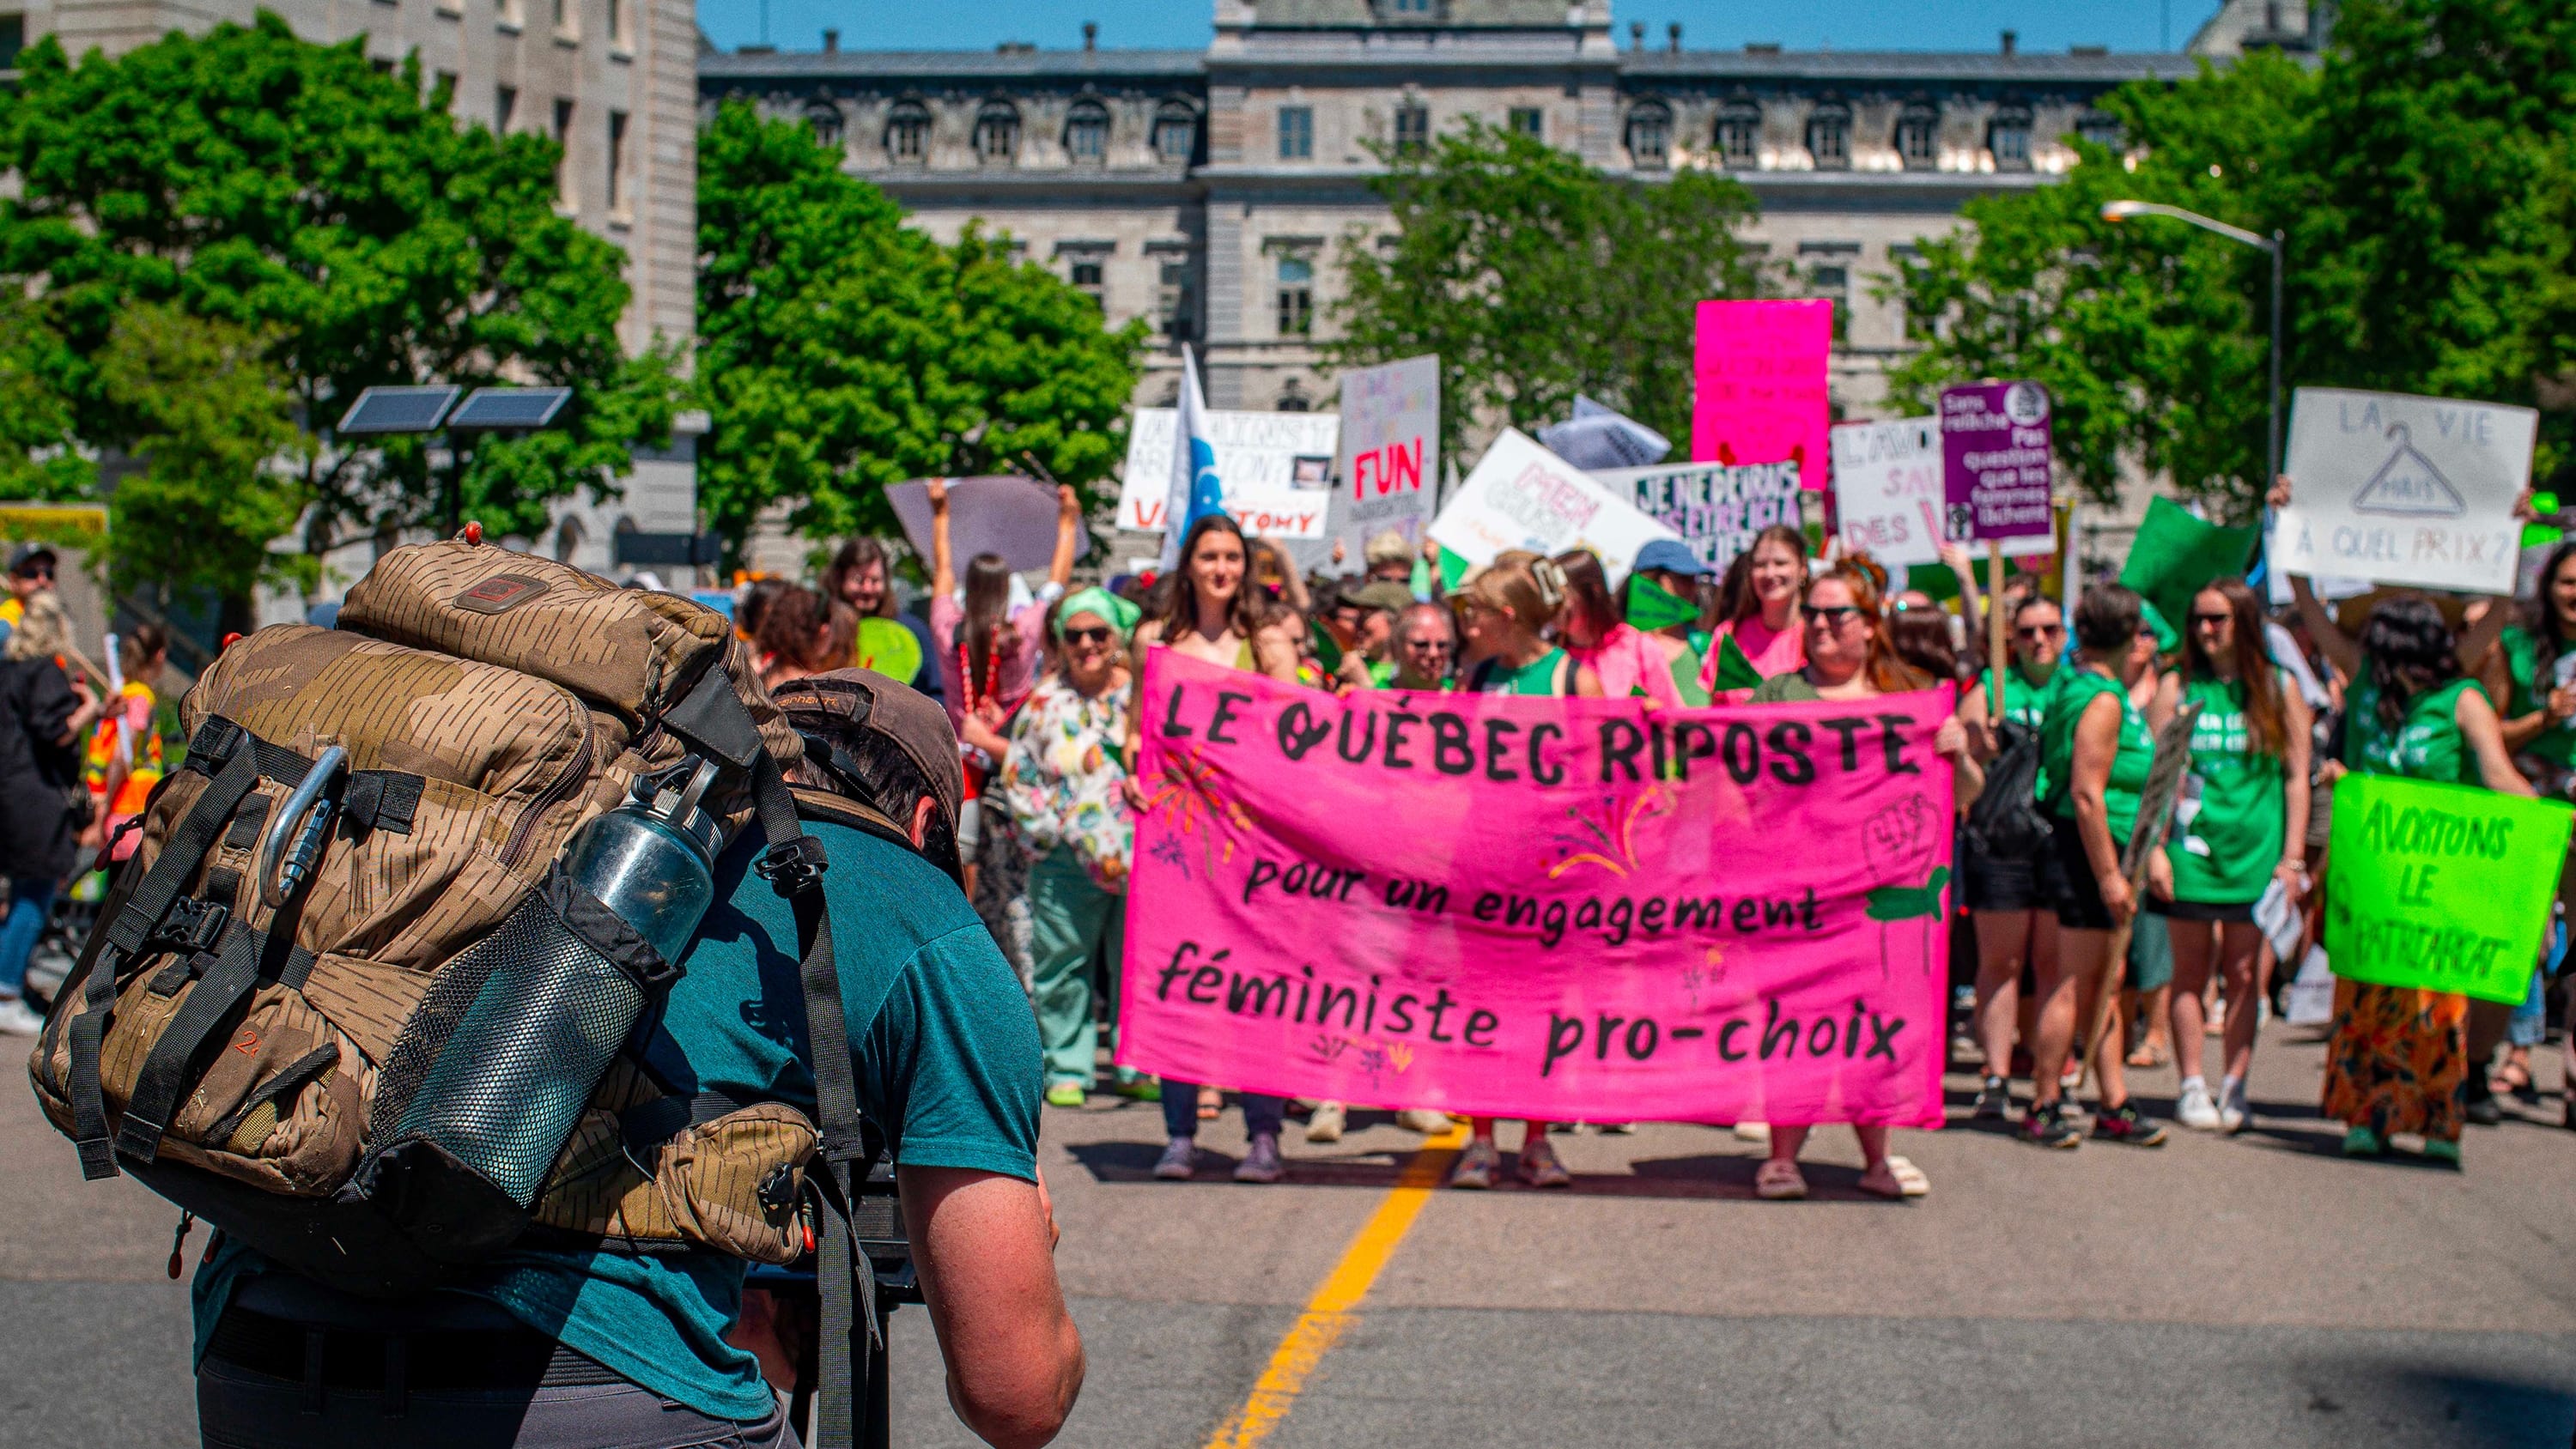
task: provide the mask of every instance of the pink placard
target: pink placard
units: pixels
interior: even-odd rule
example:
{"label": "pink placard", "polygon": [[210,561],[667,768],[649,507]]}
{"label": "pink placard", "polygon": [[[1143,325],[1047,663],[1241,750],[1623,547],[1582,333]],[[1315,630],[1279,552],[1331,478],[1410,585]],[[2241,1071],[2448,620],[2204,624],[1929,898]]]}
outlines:
{"label": "pink placard", "polygon": [[1826,299],[1701,302],[1696,313],[1695,384],[1691,453],[1693,461],[1747,464],[1798,462],[1803,487],[1824,489],[1830,472],[1828,370],[1831,343],[1832,302]]}
{"label": "pink placard", "polygon": [[1944,691],[1840,703],[1684,710],[1648,702],[1358,691],[1346,699],[1156,650],[1146,664],[1139,777],[1146,792],[1128,898],[1118,1060],[1183,1081],[1365,1104],[1552,1119],[1940,1125],[1953,781],[1929,740],[1949,708]]}

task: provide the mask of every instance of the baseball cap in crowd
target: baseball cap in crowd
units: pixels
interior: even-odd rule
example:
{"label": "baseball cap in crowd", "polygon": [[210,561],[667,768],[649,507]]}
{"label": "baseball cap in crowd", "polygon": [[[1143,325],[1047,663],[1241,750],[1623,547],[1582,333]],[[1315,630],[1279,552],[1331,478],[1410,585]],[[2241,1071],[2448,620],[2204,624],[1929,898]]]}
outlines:
{"label": "baseball cap in crowd", "polygon": [[54,549],[38,540],[20,543],[9,555],[8,572],[14,576],[24,576],[31,572],[36,561],[41,560],[49,568],[58,568],[58,559]]}
{"label": "baseball cap in crowd", "polygon": [[800,732],[852,746],[860,735],[873,736],[902,752],[928,782],[943,817],[954,831],[964,791],[957,739],[942,706],[903,683],[868,669],[847,668],[792,680],[771,691],[774,699]]}
{"label": "baseball cap in crowd", "polygon": [[1381,581],[1368,584],[1345,595],[1345,601],[1366,608],[1400,614],[1417,602],[1411,590],[1404,585],[1388,581]]}
{"label": "baseball cap in crowd", "polygon": [[1688,577],[1703,577],[1713,572],[1684,543],[1670,539],[1657,539],[1649,542],[1641,548],[1632,565],[1632,572],[1657,571]]}
{"label": "baseball cap in crowd", "polygon": [[1369,539],[1364,550],[1365,563],[1372,565],[1389,562],[1405,562],[1414,557],[1417,550],[1397,529],[1387,529]]}

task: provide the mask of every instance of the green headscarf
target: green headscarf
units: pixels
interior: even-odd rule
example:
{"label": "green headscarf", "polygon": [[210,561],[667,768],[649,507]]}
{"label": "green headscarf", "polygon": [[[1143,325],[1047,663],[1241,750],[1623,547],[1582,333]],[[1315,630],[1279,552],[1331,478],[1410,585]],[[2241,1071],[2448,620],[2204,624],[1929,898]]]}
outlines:
{"label": "green headscarf", "polygon": [[1110,625],[1122,641],[1130,637],[1141,615],[1139,606],[1094,584],[1070,595],[1054,614],[1053,631],[1060,642],[1063,637],[1067,620],[1080,613],[1090,613],[1098,616]]}

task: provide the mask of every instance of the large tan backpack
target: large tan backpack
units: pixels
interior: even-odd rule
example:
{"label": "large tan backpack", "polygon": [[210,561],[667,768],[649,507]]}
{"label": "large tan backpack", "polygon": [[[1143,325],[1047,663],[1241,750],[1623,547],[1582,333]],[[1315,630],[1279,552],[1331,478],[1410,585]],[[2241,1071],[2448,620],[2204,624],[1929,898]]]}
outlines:
{"label": "large tan backpack", "polygon": [[[359,1294],[407,1294],[538,1231],[638,1251],[692,1245],[782,1263],[819,1243],[828,1304],[836,1275],[874,1306],[847,1227],[848,1193],[866,1165],[820,879],[825,862],[784,782],[801,749],[723,616],[673,594],[623,589],[567,566],[473,541],[468,538],[390,551],[348,594],[335,629],[274,626],[232,643],[181,702],[190,754],[162,783],[29,1063],[37,1097],[93,1179],[123,1171],[301,1274]],[[783,1103],[698,1103],[655,1082],[618,1024],[655,1003],[677,970],[563,871],[556,858],[581,825],[705,761],[719,767],[703,801],[729,838],[757,813],[770,843],[758,869],[795,905],[821,1125]],[[517,1049],[467,1051],[459,1028],[479,1001],[545,1004]],[[533,1132],[513,1095],[529,1081],[585,1100],[569,1132]]]}

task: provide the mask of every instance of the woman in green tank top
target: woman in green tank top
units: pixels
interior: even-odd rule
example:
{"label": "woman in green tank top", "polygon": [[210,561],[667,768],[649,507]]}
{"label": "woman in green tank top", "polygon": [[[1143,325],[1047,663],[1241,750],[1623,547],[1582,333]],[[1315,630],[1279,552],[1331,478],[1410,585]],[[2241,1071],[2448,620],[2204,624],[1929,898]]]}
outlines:
{"label": "woman in green tank top", "polygon": [[2520,602],[2517,619],[2502,632],[2505,704],[2502,732],[2506,748],[2543,793],[2566,798],[2571,774],[2576,774],[2576,542],[2563,542],[2547,555],[2535,595]]}
{"label": "woman in green tank top", "polygon": [[[2389,598],[2376,605],[2358,641],[2341,631],[2301,578],[2292,576],[2293,591],[2303,615],[2331,661],[2349,675],[2343,758],[2323,772],[2327,783],[2349,770],[2472,785],[2527,797],[2534,793],[2506,753],[2499,717],[2481,688],[2463,675],[2460,642],[2432,601],[2412,594]],[[2324,1115],[2348,1124],[2343,1150],[2351,1156],[2376,1156],[2393,1133],[2421,1133],[2427,1156],[2457,1164],[2460,1134],[2472,1094],[2483,1097],[2483,1064],[2469,1000],[2460,994],[2342,980],[2336,983],[2336,1010],[2323,1096]],[[2484,1054],[2500,1041],[2508,1008],[2497,1006]]]}
{"label": "woman in green tank top", "polygon": [[[1546,641],[1540,631],[1552,622],[1566,597],[1562,573],[1549,558],[1521,551],[1507,551],[1448,597],[1459,623],[1471,691],[1526,696],[1603,697],[1602,687],[1595,673]],[[1491,1188],[1501,1167],[1493,1117],[1471,1118],[1471,1140],[1452,1171],[1449,1186],[1464,1189]],[[1565,1187],[1572,1181],[1547,1140],[1548,1123],[1526,1120],[1516,1175],[1534,1187]]]}
{"label": "woman in green tank top", "polygon": [[[2235,1132],[2248,1117],[2245,1084],[2253,1051],[2265,944],[2254,918],[2254,907],[2278,881],[2293,907],[2306,891],[2303,854],[2308,808],[2310,714],[2297,690],[2286,688],[2264,640],[2262,601],[2240,579],[2228,578],[2202,588],[2190,602],[2182,671],[2164,680],[2147,714],[2159,730],[2188,702],[2200,704],[2191,739],[2191,768],[2165,849],[2150,861],[2148,909],[2169,918],[2175,973],[2169,1011],[2180,1081],[2176,1118],[2193,1129]],[[2214,1099],[2204,1078],[2203,992],[2215,960],[2225,1000],[2224,1075]]]}

